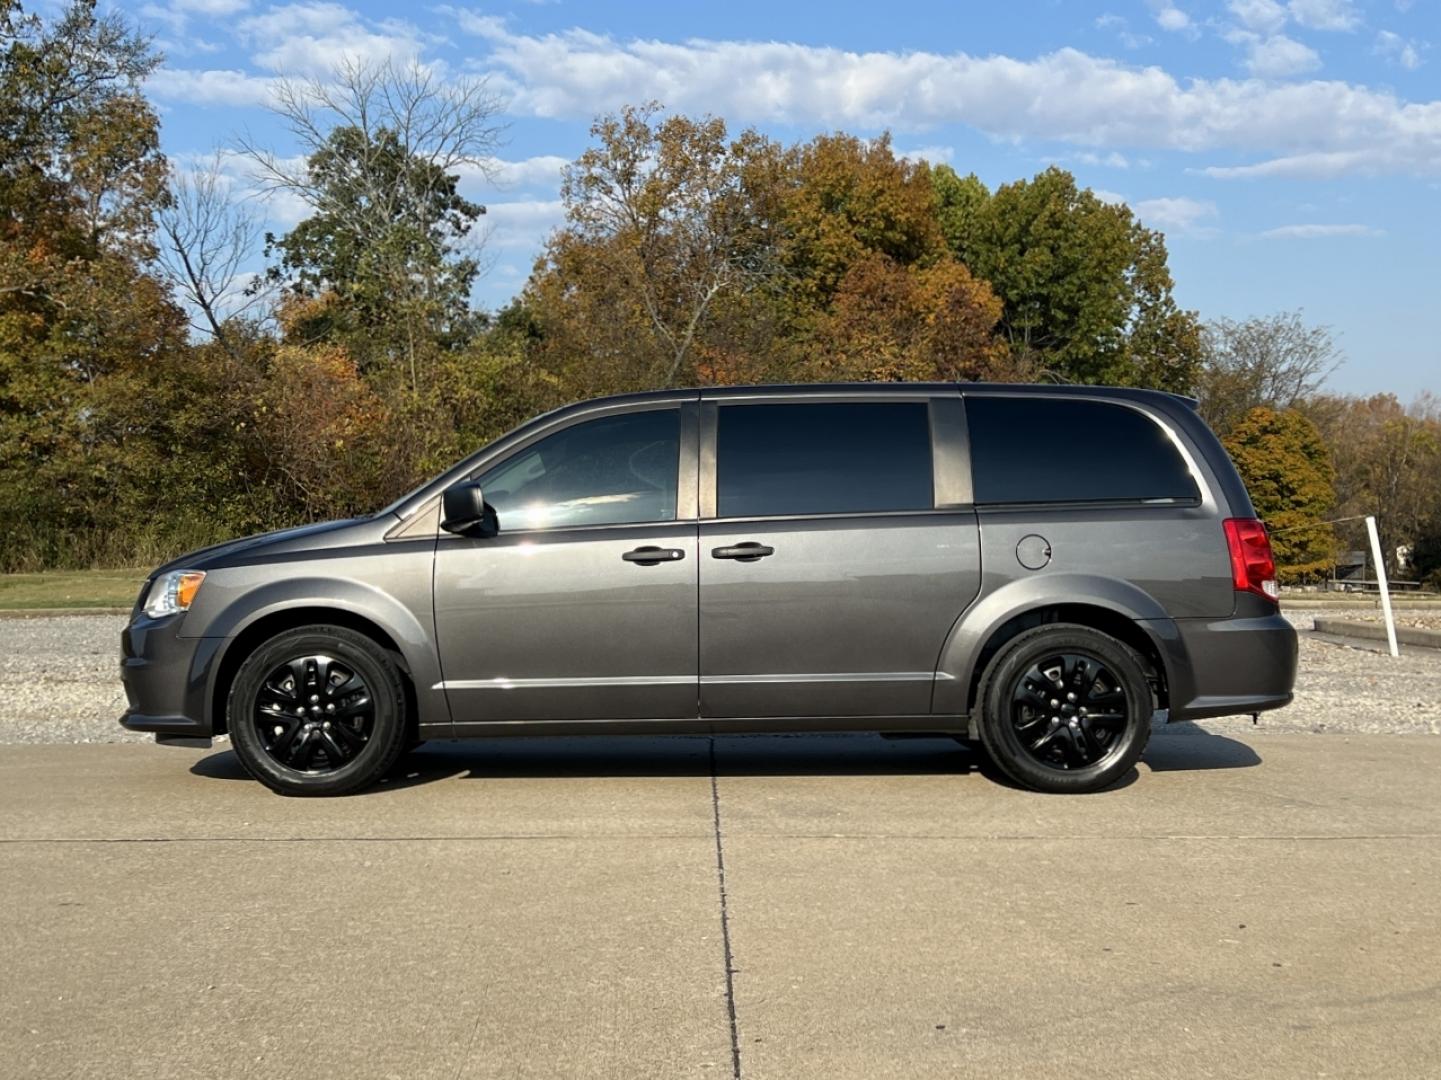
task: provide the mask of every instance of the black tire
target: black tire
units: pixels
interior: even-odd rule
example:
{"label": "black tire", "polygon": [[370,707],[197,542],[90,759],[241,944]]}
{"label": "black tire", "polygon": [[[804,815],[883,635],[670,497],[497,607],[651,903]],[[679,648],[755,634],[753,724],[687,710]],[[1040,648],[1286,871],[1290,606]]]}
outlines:
{"label": "black tire", "polygon": [[1130,650],[1119,641],[1090,627],[1056,622],[1026,632],[1009,642],[988,666],[978,694],[979,732],[982,745],[1002,772],[1024,787],[1048,793],[1088,793],[1107,788],[1128,774],[1142,754],[1150,735],[1153,699],[1146,675]]}
{"label": "black tire", "polygon": [[392,657],[369,637],[343,626],[317,625],[289,629],[264,642],[243,662],[234,679],[226,708],[232,747],[247,772],[278,794],[293,796],[329,796],[349,794],[375,783],[392,767],[405,748],[408,736],[405,694],[401,675]]}

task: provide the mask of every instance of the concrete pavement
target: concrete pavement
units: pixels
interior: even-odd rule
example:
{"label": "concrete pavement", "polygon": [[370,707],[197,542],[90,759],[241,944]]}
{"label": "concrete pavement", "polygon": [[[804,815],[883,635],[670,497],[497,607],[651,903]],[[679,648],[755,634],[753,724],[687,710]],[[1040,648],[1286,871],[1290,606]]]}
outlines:
{"label": "concrete pavement", "polygon": [[869,736],[491,741],[421,749],[389,782],[360,797],[325,801],[280,799],[242,777],[231,754],[135,745],[0,747],[0,1072],[7,1077],[933,1077],[1441,1076],[1441,741],[1430,737],[1226,734],[1179,728],[1157,734],[1133,782],[1095,797],[1044,797],[1004,786],[946,741],[885,742]]}

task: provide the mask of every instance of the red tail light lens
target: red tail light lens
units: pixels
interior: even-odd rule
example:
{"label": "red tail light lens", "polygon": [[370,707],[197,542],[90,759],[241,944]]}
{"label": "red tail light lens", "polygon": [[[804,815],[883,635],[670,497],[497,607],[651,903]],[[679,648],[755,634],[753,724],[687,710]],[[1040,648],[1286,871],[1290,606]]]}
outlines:
{"label": "red tail light lens", "polygon": [[1256,593],[1274,602],[1278,601],[1279,591],[1276,579],[1274,558],[1268,534],[1262,522],[1256,519],[1231,518],[1223,522],[1228,545],[1235,590]]}

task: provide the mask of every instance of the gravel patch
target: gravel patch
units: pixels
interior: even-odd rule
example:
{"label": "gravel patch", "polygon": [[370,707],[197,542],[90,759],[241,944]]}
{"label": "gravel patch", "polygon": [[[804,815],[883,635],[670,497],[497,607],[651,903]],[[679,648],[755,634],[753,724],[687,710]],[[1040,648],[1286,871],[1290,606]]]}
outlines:
{"label": "gravel patch", "polygon": [[116,722],[127,705],[119,677],[120,635],[127,617],[86,615],[43,618],[0,619],[0,743],[73,743],[143,741],[150,737],[125,732]]}
{"label": "gravel patch", "polygon": [[[1395,625],[1422,629],[1441,630],[1441,614],[1425,614],[1394,612]],[[1366,612],[1340,612],[1334,617],[1347,621],[1355,621],[1382,624],[1385,616],[1379,612]]]}
{"label": "gravel patch", "polygon": [[[116,721],[126,706],[119,678],[119,639],[125,617],[91,615],[0,620],[0,744],[144,741],[150,737],[123,732]],[[1302,632],[1300,646],[1300,669],[1295,702],[1288,708],[1263,714],[1255,727],[1244,717],[1167,726],[1166,731],[1179,735],[1200,730],[1217,731],[1441,734],[1441,651],[1411,648],[1394,660],[1373,646],[1341,644]],[[1316,611],[1287,612],[1286,616],[1301,631],[1310,631]]]}

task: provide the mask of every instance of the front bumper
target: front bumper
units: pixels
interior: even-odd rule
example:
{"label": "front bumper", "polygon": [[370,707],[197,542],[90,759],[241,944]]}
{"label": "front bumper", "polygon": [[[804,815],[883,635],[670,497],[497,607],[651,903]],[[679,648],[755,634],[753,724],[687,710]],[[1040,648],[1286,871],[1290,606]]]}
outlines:
{"label": "front bumper", "polygon": [[128,706],[119,723],[128,730],[156,734],[158,741],[207,740],[214,734],[207,701],[208,673],[219,643],[218,639],[180,637],[179,630],[184,614],[155,619],[139,614],[121,634],[121,675]]}
{"label": "front bumper", "polygon": [[1183,688],[1173,683],[1170,720],[1192,720],[1265,711],[1282,707],[1292,702],[1298,659],[1298,642],[1294,627],[1275,610],[1264,614],[1252,614],[1220,620],[1182,619],[1175,621],[1188,661],[1189,684]]}

